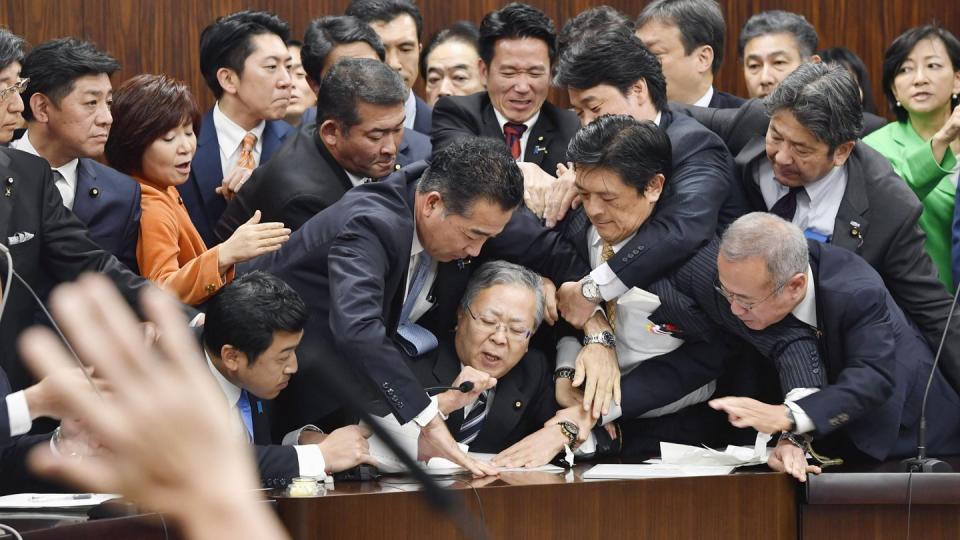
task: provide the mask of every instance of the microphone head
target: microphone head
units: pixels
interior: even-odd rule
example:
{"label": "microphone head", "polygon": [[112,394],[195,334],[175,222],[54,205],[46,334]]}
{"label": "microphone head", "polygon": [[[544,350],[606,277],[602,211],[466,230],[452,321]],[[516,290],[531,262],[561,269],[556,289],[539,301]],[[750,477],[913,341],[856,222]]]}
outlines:
{"label": "microphone head", "polygon": [[462,383],[461,383],[458,388],[462,393],[467,393],[471,392],[474,388],[474,383],[471,381],[466,381]]}

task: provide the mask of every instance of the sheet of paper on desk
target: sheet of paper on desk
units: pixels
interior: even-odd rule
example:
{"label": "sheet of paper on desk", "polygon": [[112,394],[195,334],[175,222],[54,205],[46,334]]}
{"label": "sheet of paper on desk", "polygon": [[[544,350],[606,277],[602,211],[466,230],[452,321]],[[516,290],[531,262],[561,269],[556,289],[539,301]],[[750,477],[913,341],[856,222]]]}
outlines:
{"label": "sheet of paper on desk", "polygon": [[709,448],[661,442],[661,458],[657,460],[648,460],[647,463],[655,463],[667,465],[696,466],[714,466],[735,467],[762,464],[766,463],[768,454],[766,444],[771,439],[771,435],[758,433],[754,447],[728,446],[723,452]]}
{"label": "sheet of paper on desk", "polygon": [[584,479],[629,479],[652,478],[685,477],[707,476],[728,475],[735,467],[714,466],[667,465],[663,464],[598,464],[582,474]]}
{"label": "sheet of paper on desk", "polygon": [[95,506],[108,500],[120,497],[116,494],[90,494],[20,493],[0,497],[0,508],[9,509],[34,509],[88,507]]}
{"label": "sheet of paper on desk", "polygon": [[[440,475],[445,474],[453,474],[466,471],[462,467],[444,458],[435,457],[429,460],[426,469],[428,473]],[[498,472],[543,472],[562,473],[566,470],[556,465],[548,464],[543,466],[526,468],[522,467],[509,468],[503,467],[498,468]],[[479,461],[490,462],[496,454],[468,452],[469,456]]]}

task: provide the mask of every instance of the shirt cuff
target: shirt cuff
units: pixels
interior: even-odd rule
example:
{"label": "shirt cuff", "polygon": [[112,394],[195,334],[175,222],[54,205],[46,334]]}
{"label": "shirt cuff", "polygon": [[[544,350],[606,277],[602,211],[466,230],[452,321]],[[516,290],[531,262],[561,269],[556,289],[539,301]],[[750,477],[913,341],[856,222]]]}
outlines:
{"label": "shirt cuff", "polygon": [[578,446],[575,452],[575,455],[580,456],[592,456],[596,451],[596,439],[593,433],[591,432],[583,443]]}
{"label": "shirt cuff", "polygon": [[814,431],[816,428],[813,422],[810,418],[796,402],[796,401],[819,391],[817,388],[793,388],[787,395],[784,403],[792,412],[794,416],[795,428],[794,433],[803,434]]}
{"label": "shirt cuff", "polygon": [[281,444],[285,446],[295,446],[299,444],[300,437],[303,431],[307,430],[316,432],[323,433],[321,429],[312,424],[308,424],[298,429],[288,432],[282,439]]}
{"label": "shirt cuff", "polygon": [[11,437],[21,435],[29,432],[32,426],[32,421],[24,391],[19,391],[8,395],[5,397],[9,419],[10,433]]}
{"label": "shirt cuff", "polygon": [[575,369],[577,357],[582,347],[575,337],[567,336],[560,339],[557,346],[556,369],[565,368]]}
{"label": "shirt cuff", "polygon": [[299,466],[299,472],[300,476],[317,477],[324,478],[326,475],[324,457],[318,445],[314,444],[308,445],[295,445],[293,447],[297,454]]}
{"label": "shirt cuff", "polygon": [[618,419],[622,416],[623,412],[621,406],[615,402],[616,401],[611,400],[610,411],[607,415],[602,415],[601,420],[601,425],[605,425]]}
{"label": "shirt cuff", "polygon": [[604,300],[610,300],[619,297],[628,291],[628,288],[611,269],[608,263],[604,263],[591,271],[590,275],[599,288],[601,295]]}
{"label": "shirt cuff", "polygon": [[414,418],[414,422],[421,428],[423,428],[439,414],[438,399],[435,395],[430,398],[430,404],[425,408]]}

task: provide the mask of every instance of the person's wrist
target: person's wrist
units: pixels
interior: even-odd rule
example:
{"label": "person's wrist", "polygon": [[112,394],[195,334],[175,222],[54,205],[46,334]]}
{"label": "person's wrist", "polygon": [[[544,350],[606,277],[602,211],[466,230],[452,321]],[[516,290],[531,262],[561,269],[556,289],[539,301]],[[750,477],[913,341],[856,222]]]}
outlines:
{"label": "person's wrist", "polygon": [[42,388],[42,381],[23,390],[23,394],[26,401],[30,419],[34,420],[40,417],[48,415],[46,394]]}
{"label": "person's wrist", "polygon": [[602,311],[599,310],[589,317],[583,327],[584,334],[596,334],[605,331],[611,331],[610,325]]}

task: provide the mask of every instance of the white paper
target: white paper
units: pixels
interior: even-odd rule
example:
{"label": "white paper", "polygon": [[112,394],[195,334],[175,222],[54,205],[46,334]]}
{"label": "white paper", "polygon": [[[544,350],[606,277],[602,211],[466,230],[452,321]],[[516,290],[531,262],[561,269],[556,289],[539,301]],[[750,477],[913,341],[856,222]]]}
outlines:
{"label": "white paper", "polygon": [[[426,471],[430,474],[453,474],[461,472],[465,472],[465,469],[455,463],[444,458],[434,457],[428,461]],[[562,473],[565,469],[555,465],[547,464],[539,467],[497,467],[498,472],[541,472]],[[496,454],[467,452],[469,456],[478,461],[489,463]],[[572,459],[571,454],[566,457]]]}
{"label": "white paper", "polygon": [[[418,444],[420,428],[413,420],[402,425],[391,415],[384,417],[370,416],[378,425],[388,432],[406,453],[415,461],[418,455]],[[374,435],[369,438],[369,454],[378,461],[377,469],[382,473],[399,473],[407,471],[406,467],[378,436]],[[360,425],[369,428],[362,421]]]}
{"label": "white paper", "polygon": [[0,497],[0,508],[21,509],[66,508],[95,506],[109,500],[121,497],[117,494],[68,494],[46,493],[41,494],[33,493],[19,493]]}
{"label": "white paper", "polygon": [[649,464],[598,464],[582,474],[584,479],[629,479],[652,478],[683,477],[714,476],[729,474],[735,468],[731,466],[705,466],[683,465]]}
{"label": "white paper", "polygon": [[647,463],[657,463],[667,465],[698,466],[717,466],[734,467],[766,464],[768,455],[767,443],[772,437],[768,434],[758,433],[753,448],[738,446],[728,446],[723,452],[709,448],[661,442],[661,458],[657,460],[648,460]]}

